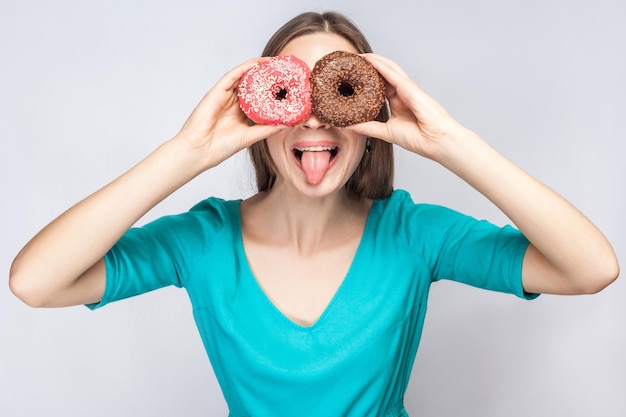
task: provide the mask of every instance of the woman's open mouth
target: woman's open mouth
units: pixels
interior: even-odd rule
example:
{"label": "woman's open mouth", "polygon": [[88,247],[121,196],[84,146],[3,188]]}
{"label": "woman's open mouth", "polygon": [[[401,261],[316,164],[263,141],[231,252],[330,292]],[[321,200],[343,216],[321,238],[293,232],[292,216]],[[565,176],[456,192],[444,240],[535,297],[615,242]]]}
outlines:
{"label": "woman's open mouth", "polygon": [[319,145],[312,146],[295,146],[292,150],[297,165],[305,174],[309,184],[315,185],[320,183],[329,169],[332,167],[339,150],[339,146]]}
{"label": "woman's open mouth", "polygon": [[294,147],[292,151],[297,160],[301,163],[304,152],[317,152],[328,151],[330,155],[329,162],[333,160],[336,156],[338,152],[338,147],[334,146],[310,146],[306,147]]}

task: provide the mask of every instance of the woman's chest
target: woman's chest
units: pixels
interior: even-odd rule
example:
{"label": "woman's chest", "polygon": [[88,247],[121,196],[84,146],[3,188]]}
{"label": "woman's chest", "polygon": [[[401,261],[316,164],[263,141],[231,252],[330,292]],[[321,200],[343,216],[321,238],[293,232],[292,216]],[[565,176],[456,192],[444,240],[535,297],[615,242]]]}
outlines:
{"label": "woman's chest", "polygon": [[321,332],[333,327],[332,333],[339,328],[348,330],[346,324],[371,327],[374,322],[384,327],[391,326],[407,317],[416,305],[425,305],[431,281],[430,271],[422,260],[398,247],[380,244],[374,240],[364,240],[355,247],[345,247],[342,252],[337,250],[303,262],[292,258],[288,252],[272,251],[276,256],[254,251],[244,252],[241,242],[216,246],[193,268],[187,289],[194,308],[205,310],[226,328],[249,327],[265,332],[309,330]]}
{"label": "woman's chest", "polygon": [[299,253],[294,247],[270,248],[252,243],[246,244],[246,258],[251,274],[263,293],[274,306],[289,319],[302,326],[310,326],[318,320],[333,299],[348,276],[356,255],[359,242],[358,238],[341,245],[307,254]]}
{"label": "woman's chest", "polygon": [[345,378],[354,381],[354,375],[360,375],[364,385],[371,388],[372,378],[387,387],[411,362],[419,341],[425,308],[426,297],[430,282],[427,272],[421,265],[400,254],[398,262],[387,265],[376,261],[372,246],[366,245],[360,248],[338,288],[312,325],[301,324],[290,318],[272,302],[254,278],[247,259],[225,254],[203,260],[204,266],[198,265],[198,272],[211,270],[212,274],[191,279],[192,286],[188,288],[194,307],[194,316],[206,348],[218,372],[238,380],[235,385],[246,384],[252,370],[266,379],[269,374],[273,380],[282,381],[280,386],[302,386],[296,379],[302,377],[302,381],[319,380],[319,386],[326,387]]}

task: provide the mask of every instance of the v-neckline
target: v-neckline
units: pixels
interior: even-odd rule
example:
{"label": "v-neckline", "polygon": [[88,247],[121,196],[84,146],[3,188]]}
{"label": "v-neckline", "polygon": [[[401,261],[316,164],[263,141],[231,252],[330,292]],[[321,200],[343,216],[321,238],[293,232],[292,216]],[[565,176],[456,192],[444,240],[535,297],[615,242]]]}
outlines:
{"label": "v-neckline", "polygon": [[235,225],[236,249],[239,260],[243,267],[244,274],[244,279],[250,282],[259,297],[280,319],[296,329],[309,331],[320,327],[331,312],[333,306],[345,291],[347,286],[353,281],[354,270],[363,256],[366,244],[370,240],[369,235],[374,222],[373,217],[378,205],[378,200],[374,200],[370,207],[359,243],[351,261],[349,267],[340,284],[329,301],[315,321],[309,325],[304,325],[297,322],[291,318],[280,309],[276,305],[262,287],[253,272],[246,253],[243,238],[243,232],[241,216],[241,206],[242,200],[238,200],[234,212],[236,218]]}

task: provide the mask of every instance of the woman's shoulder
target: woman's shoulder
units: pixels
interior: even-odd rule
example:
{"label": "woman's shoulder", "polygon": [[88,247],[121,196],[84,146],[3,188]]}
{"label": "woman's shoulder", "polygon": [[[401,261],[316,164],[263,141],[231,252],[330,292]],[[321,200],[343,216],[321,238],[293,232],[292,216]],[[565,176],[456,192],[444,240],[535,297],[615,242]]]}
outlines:
{"label": "woman's shoulder", "polygon": [[229,200],[212,196],[200,201],[193,205],[189,211],[190,214],[206,216],[210,218],[215,217],[223,217],[232,214],[233,211],[237,211],[240,204],[241,200],[237,199],[233,200]]}
{"label": "woman's shoulder", "polygon": [[376,204],[382,211],[395,214],[395,216],[408,215],[417,219],[426,219],[435,220],[438,218],[465,217],[463,214],[451,208],[432,203],[420,202],[416,202],[408,191],[401,189],[397,189],[392,192],[390,196],[384,199],[376,200]]}
{"label": "woman's shoulder", "polygon": [[241,200],[228,200],[221,198],[212,196],[198,202],[191,207],[188,211],[175,216],[180,222],[189,224],[193,227],[199,227],[203,229],[209,228],[215,230],[223,227],[229,225],[231,226],[237,222],[239,217],[239,207]]}
{"label": "woman's shoulder", "polygon": [[193,205],[189,210],[175,214],[171,214],[160,217],[138,229],[157,234],[162,237],[175,232],[176,235],[190,239],[194,236],[209,236],[218,231],[225,228],[230,229],[237,219],[239,200],[226,200],[215,197],[209,197]]}
{"label": "woman's shoulder", "polygon": [[376,200],[375,206],[377,211],[379,232],[390,233],[413,248],[424,248],[436,245],[444,239],[449,234],[450,230],[469,227],[478,220],[446,206],[429,203],[416,203],[408,191],[402,190],[395,190],[388,198],[381,200]]}

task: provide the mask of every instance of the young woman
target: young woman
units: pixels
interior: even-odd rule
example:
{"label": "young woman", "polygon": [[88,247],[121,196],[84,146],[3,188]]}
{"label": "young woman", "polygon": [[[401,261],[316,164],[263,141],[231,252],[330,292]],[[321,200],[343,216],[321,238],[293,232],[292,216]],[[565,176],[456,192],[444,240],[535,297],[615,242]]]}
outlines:
{"label": "young woman", "polygon": [[[263,55],[295,55],[312,67],[321,56],[339,49],[363,54],[385,78],[390,114],[383,108],[378,120],[341,128],[324,123],[314,115],[296,127],[249,125],[238,104],[236,89],[241,76],[260,60],[255,58],[231,70],[207,93],[177,135],[116,180],[68,210],[35,236],[15,258],[9,282],[14,293],[30,306],[47,307],[86,304],[93,308],[168,285],[185,286],[193,306],[195,320],[233,416],[406,416],[402,401],[421,334],[430,283],[442,278],[531,299],[540,293],[577,294],[597,292],[615,280],[620,270],[612,248],[601,232],[570,204],[497,153],[476,134],[460,125],[395,63],[373,53],[363,36],[349,20],[335,13],[306,13],[285,24],[270,40]],[[497,205],[519,228],[494,226],[439,206],[415,204],[406,192],[392,189],[394,144],[442,164]],[[165,217],[140,228],[129,228],[145,213],[188,181],[245,148],[250,148],[260,192],[245,201],[203,200],[187,213]],[[334,157],[314,182],[299,162],[299,153],[319,151],[320,146],[333,148]]]}

